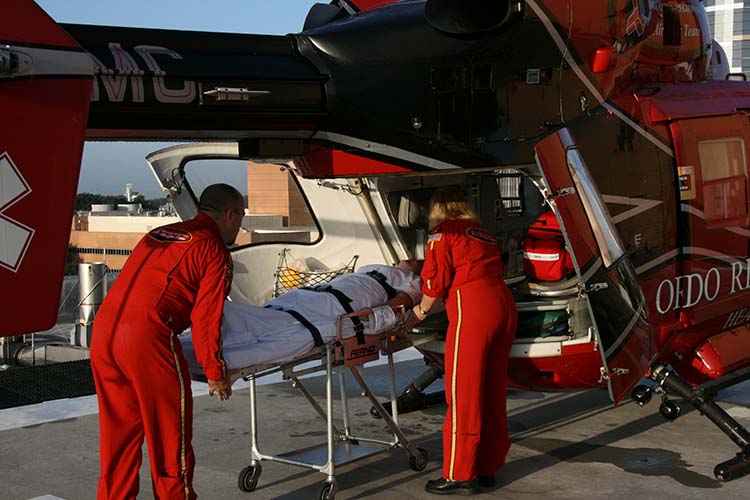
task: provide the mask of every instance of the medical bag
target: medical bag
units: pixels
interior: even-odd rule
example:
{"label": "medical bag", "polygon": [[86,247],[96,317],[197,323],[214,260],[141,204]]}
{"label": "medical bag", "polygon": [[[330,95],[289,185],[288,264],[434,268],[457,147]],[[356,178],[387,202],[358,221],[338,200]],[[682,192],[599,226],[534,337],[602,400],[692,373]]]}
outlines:
{"label": "medical bag", "polygon": [[557,281],[564,279],[574,271],[572,260],[565,246],[565,241],[557,219],[553,211],[548,211],[540,216],[530,227],[527,235],[523,241],[524,273],[530,280]]}

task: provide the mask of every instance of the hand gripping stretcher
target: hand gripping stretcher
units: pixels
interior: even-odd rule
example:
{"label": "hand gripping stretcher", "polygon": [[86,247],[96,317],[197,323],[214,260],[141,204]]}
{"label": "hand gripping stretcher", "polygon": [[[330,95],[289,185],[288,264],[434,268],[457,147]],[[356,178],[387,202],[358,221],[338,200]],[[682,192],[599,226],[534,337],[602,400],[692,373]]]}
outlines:
{"label": "hand gripping stretcher", "polygon": [[[417,471],[425,470],[428,460],[427,452],[409,442],[399,427],[393,353],[411,347],[411,342],[401,330],[405,313],[402,307],[395,312],[390,307],[385,306],[342,315],[337,320],[337,335],[334,340],[314,348],[306,354],[282,363],[256,365],[232,371],[232,379],[241,378],[250,382],[250,464],[241,470],[238,479],[238,488],[249,493],[256,489],[262,470],[261,461],[273,461],[317,470],[327,476],[317,490],[315,500],[333,500],[337,490],[335,473],[336,467],[398,447],[404,448],[410,456],[410,469]],[[278,372],[282,372],[284,379],[291,380],[294,387],[298,389],[326,424],[327,442],[277,455],[264,455],[258,447],[258,401],[256,395],[256,379]],[[376,439],[354,435],[351,427],[344,374],[348,369],[372,404],[374,409],[393,433],[393,440]],[[391,402],[391,413],[387,411],[369,388],[358,368],[367,362],[377,359],[381,353],[387,355]],[[326,378],[326,401],[324,410],[298,377],[323,370]],[[333,383],[334,373],[338,378],[344,429],[334,426],[333,407]],[[345,338],[343,334],[347,322],[362,323],[359,335]]]}

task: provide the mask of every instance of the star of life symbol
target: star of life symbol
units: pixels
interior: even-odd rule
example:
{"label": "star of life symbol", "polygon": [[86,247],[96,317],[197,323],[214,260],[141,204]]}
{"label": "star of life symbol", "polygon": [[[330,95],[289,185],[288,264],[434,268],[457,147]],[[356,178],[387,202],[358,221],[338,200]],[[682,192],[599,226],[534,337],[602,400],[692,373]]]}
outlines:
{"label": "star of life symbol", "polygon": [[5,215],[6,210],[32,192],[30,187],[7,152],[2,152],[0,156],[0,267],[15,272],[19,270],[34,234],[35,230]]}

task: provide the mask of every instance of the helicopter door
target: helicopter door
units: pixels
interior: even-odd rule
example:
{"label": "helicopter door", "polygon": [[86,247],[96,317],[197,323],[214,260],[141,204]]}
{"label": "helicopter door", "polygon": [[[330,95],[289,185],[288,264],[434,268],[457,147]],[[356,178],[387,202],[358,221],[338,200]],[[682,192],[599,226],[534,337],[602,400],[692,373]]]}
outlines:
{"label": "helicopter door", "polygon": [[[3,0],[0,24],[0,105],[3,125],[0,135],[0,288],[3,292],[3,310],[14,313],[5,315],[0,337],[49,329],[56,322],[75,197],[84,142],[94,67],[91,58],[51,19],[33,2],[26,0]],[[38,147],[42,137],[46,146]]]}
{"label": "helicopter door", "polygon": [[602,355],[602,380],[608,382],[611,398],[618,404],[642,377],[654,361],[655,353],[647,319],[647,309],[632,264],[624,255],[623,247],[607,209],[569,130],[563,129],[541,141],[535,147],[538,163],[543,174],[547,201],[557,215],[580,282],[579,293],[588,299],[594,330]]}
{"label": "helicopter door", "polygon": [[324,180],[302,178],[278,165],[247,164],[246,160],[239,160],[238,143],[198,143],[174,146],[148,154],[147,160],[163,190],[167,192],[180,218],[187,219],[198,214],[197,199],[205,185],[217,182],[229,183],[248,195],[248,209],[236,246],[231,249],[234,264],[234,277],[231,298],[244,303],[259,305],[290,288],[315,285],[339,272],[349,270],[357,263],[387,263],[380,245],[384,238],[370,218],[370,212],[362,208],[363,199],[359,180]]}
{"label": "helicopter door", "polygon": [[709,323],[719,318],[727,318],[723,329],[730,328],[742,322],[742,314],[735,314],[746,307],[750,293],[744,263],[750,254],[748,243],[750,222],[750,189],[747,158],[750,141],[747,116],[743,114],[679,120],[669,123],[675,141],[680,193],[680,209],[677,214],[681,230],[682,264],[681,274],[690,286],[678,295],[676,286],[673,301],[667,292],[658,297],[658,312],[680,318],[699,328],[702,323],[710,330]]}

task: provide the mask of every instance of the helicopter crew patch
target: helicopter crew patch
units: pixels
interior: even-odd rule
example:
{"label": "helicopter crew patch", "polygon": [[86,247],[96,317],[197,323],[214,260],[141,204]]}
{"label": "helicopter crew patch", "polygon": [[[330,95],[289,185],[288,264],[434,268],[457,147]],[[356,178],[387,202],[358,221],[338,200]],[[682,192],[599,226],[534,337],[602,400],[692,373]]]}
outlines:
{"label": "helicopter crew patch", "polygon": [[153,239],[160,242],[187,242],[192,240],[192,235],[190,232],[174,228],[160,227],[149,232],[148,235]]}

